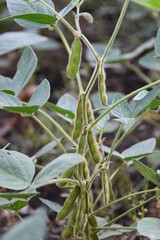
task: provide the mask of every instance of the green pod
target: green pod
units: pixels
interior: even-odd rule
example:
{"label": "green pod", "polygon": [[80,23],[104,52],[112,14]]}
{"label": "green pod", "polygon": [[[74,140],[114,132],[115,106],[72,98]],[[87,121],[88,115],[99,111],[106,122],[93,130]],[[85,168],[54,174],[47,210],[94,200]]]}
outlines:
{"label": "green pod", "polygon": [[74,228],[76,220],[77,212],[77,207],[75,207],[72,211],[68,219],[67,225],[62,232],[61,236],[62,236],[63,239],[70,239],[70,238],[72,235]]}
{"label": "green pod", "polygon": [[[60,179],[67,178],[71,178],[73,174],[73,168],[71,168],[67,170],[59,176]],[[62,188],[67,184],[65,183],[61,183],[63,182],[59,183],[61,182],[55,184],[57,185],[57,186],[61,188]]]}
{"label": "green pod", "polygon": [[99,149],[98,144],[96,140],[96,138],[92,131],[89,131],[88,134],[88,144],[91,156],[92,156],[93,161],[97,164],[97,163],[101,163],[102,161],[102,155]]}
{"label": "green pod", "polygon": [[74,230],[74,238],[76,239],[82,227],[82,225],[83,221],[82,221],[85,214],[86,208],[85,195],[83,194],[82,193],[79,204],[78,209],[77,215],[76,222]]}
{"label": "green pod", "polygon": [[76,117],[75,122],[73,133],[73,140],[76,141],[80,136],[82,131],[83,125],[83,118],[82,118],[83,104],[82,99],[81,96],[78,102],[76,113]]}
{"label": "green pod", "polygon": [[109,105],[108,104],[108,98],[106,92],[106,86],[105,82],[106,80],[106,75],[104,70],[104,66],[102,65],[99,67],[101,68],[100,71],[98,78],[98,82],[99,92],[102,104],[105,106]]}
{"label": "green pod", "polygon": [[84,131],[81,135],[78,146],[78,153],[82,155],[84,154],[87,142],[87,133],[85,132]]}
{"label": "green pod", "polygon": [[85,180],[89,179],[90,177],[88,166],[87,162],[84,158],[83,165],[83,175]]}
{"label": "green pod", "polygon": [[108,169],[104,169],[102,172],[102,181],[103,195],[103,199],[104,205],[108,205],[108,204],[110,200],[110,191],[109,180],[109,176],[107,170]]}
{"label": "green pod", "polygon": [[71,53],[69,57],[69,61],[67,67],[67,73],[68,77],[72,79],[73,78],[75,77],[79,69],[80,64],[81,60],[82,50],[82,46],[80,41],[79,38],[75,38],[72,45],[71,49]]}
{"label": "green pod", "polygon": [[89,98],[86,98],[86,109],[87,113],[88,123],[90,123],[95,120],[94,119],[93,109],[90,101]]}
{"label": "green pod", "polygon": [[58,221],[63,220],[69,213],[73,207],[76,200],[80,192],[80,189],[77,185],[73,190],[69,196],[66,200],[62,208],[58,214],[56,218],[57,220]]}

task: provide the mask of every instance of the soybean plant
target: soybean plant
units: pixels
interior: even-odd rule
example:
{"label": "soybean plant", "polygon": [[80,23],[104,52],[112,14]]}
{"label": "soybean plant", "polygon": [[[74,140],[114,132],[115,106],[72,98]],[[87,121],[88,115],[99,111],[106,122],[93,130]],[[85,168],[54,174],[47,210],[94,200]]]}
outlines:
{"label": "soybean plant", "polygon": [[[68,190],[68,196],[62,206],[45,199],[39,199],[57,213],[56,221],[64,220],[64,228],[61,234],[62,239],[82,239],[90,240],[107,239],[109,236],[131,234],[136,231],[142,236],[146,236],[145,226],[147,226],[147,233],[158,239],[156,232],[153,232],[152,223],[157,223],[155,227],[159,232],[159,219],[144,218],[132,226],[125,226],[114,224],[123,217],[159,197],[160,177],[158,173],[138,160],[152,153],[155,147],[155,139],[151,138],[136,144],[120,154],[116,150],[122,142],[134,129],[147,113],[159,110],[160,101],[158,97],[160,90],[160,80],[152,82],[124,96],[116,93],[110,104],[106,86],[107,82],[105,64],[110,61],[108,54],[112,47],[120,28],[130,1],[125,0],[118,20],[112,35],[105,48],[101,57],[81,30],[80,19],[85,18],[89,24],[93,22],[93,16],[89,13],[81,11],[83,4],[85,7],[85,0],[73,0],[63,9],[57,13],[53,1],[49,0],[6,0],[10,16],[0,20],[5,21],[13,19],[23,28],[38,29],[46,28],[57,31],[68,54],[68,64],[66,68],[66,76],[73,81],[77,81],[77,98],[76,113],[64,107],[48,102],[50,95],[50,83],[45,79],[40,84],[28,102],[23,102],[18,98],[19,94],[29,81],[37,65],[37,59],[32,47],[26,47],[19,62],[17,71],[13,79],[0,76],[0,106],[3,110],[19,114],[24,117],[32,117],[53,140],[36,154],[30,158],[19,152],[8,150],[8,146],[0,150],[0,186],[7,189],[16,190],[16,192],[0,193],[0,207],[12,211],[21,218],[18,212],[22,207],[26,206],[31,198],[38,194],[37,189],[50,184],[55,184],[60,188]],[[155,184],[156,188],[143,190],[139,192],[133,192],[116,200],[112,187],[112,180],[120,171],[125,164],[127,170],[132,164],[148,180]],[[2,236],[2,240],[21,239],[25,240],[32,239],[36,240],[44,238],[46,229],[45,214],[43,210],[41,212],[27,219],[28,225],[21,223]],[[0,36],[4,43],[8,41],[8,45],[0,47],[0,55],[5,54],[16,49],[41,42],[45,45],[48,39],[37,33],[21,31],[5,33]],[[117,217],[110,219],[106,212],[108,208],[132,197],[153,192],[155,195],[145,199]],[[94,69],[92,74],[88,79],[88,83],[85,89],[81,76],[82,58],[84,45],[94,58]],[[121,123],[110,148],[104,145],[104,140],[108,126],[108,119],[114,116]],[[40,166],[34,161],[56,146],[64,153],[45,166]],[[67,133],[63,128],[53,117],[48,114],[49,109],[72,121],[72,134]],[[72,146],[68,153],[61,142],[48,127],[45,123],[40,120],[40,114],[53,125]],[[113,62],[129,66],[132,56],[137,57],[142,54],[142,47],[130,55],[124,54],[113,60]],[[97,81],[101,103],[101,108],[93,109],[90,93]],[[160,6],[154,1],[132,1],[155,10],[159,10]],[[113,157],[121,160],[122,164],[110,175],[111,162]],[[160,30],[155,41],[155,54],[158,62],[160,57]],[[65,26],[73,37],[71,48],[65,35],[62,31],[61,24]],[[64,17],[74,9],[75,26],[71,25]],[[93,184],[96,178],[101,182],[101,188],[95,195]],[[127,102],[130,98],[135,102],[132,109]],[[144,80],[148,77],[133,68]],[[125,132],[123,126],[129,122],[129,126]],[[148,50],[148,45],[143,46],[143,51]],[[35,177],[35,167],[39,170]],[[107,230],[113,230],[112,234]],[[10,41],[13,41],[10,48]],[[99,205],[103,202],[103,206]]]}

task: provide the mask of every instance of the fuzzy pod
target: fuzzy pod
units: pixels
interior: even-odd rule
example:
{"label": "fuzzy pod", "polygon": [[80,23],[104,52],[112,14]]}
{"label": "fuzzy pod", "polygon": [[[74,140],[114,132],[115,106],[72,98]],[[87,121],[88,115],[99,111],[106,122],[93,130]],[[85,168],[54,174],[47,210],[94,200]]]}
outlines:
{"label": "fuzzy pod", "polygon": [[86,98],[86,109],[87,113],[88,123],[90,123],[95,120],[94,119],[93,109],[90,101],[89,98]]}
{"label": "fuzzy pod", "polygon": [[103,105],[106,106],[108,105],[108,98],[106,92],[106,82],[105,84],[106,79],[106,75],[104,70],[104,66],[102,64],[100,67],[100,72],[98,78],[98,83],[100,98]]}
{"label": "fuzzy pod", "polygon": [[83,165],[83,175],[85,180],[89,179],[90,177],[88,166],[87,162],[84,158]]}
{"label": "fuzzy pod", "polygon": [[91,131],[89,131],[88,134],[88,144],[91,156],[92,156],[93,161],[97,164],[102,162],[102,158],[103,158],[98,146],[98,144],[95,136],[93,132]]}
{"label": "fuzzy pod", "polygon": [[68,77],[72,79],[73,78],[75,77],[79,69],[81,60],[82,50],[82,46],[79,38],[75,38],[72,44],[71,51],[71,53],[69,57],[69,61],[67,67],[67,73]]}
{"label": "fuzzy pod", "polygon": [[110,182],[109,178],[109,175],[107,169],[104,169],[102,172],[102,181],[103,195],[103,199],[104,205],[108,205],[108,204],[110,200],[110,189],[109,180]]}
{"label": "fuzzy pod", "polygon": [[85,214],[86,209],[85,194],[83,194],[80,196],[80,200],[79,202],[77,214],[75,227],[74,230],[74,235],[75,239],[76,239],[79,233],[82,228],[83,224],[83,221],[82,221]]}
{"label": "fuzzy pod", "polygon": [[72,211],[68,219],[67,225],[62,232],[61,237],[62,235],[62,239],[70,239],[71,235],[72,236],[74,229],[76,220],[77,212],[77,207],[75,207]]}
{"label": "fuzzy pod", "polygon": [[82,131],[83,125],[83,120],[82,116],[83,108],[83,102],[81,96],[78,102],[76,113],[76,117],[75,122],[73,133],[73,140],[76,141],[80,136]]}
{"label": "fuzzy pod", "polygon": [[[72,176],[74,171],[73,168],[71,168],[67,170],[59,176],[59,179],[67,178],[71,178]],[[61,182],[55,184],[59,187],[62,188],[67,184],[65,183],[61,183],[63,182],[59,183]]]}
{"label": "fuzzy pod", "polygon": [[75,202],[77,198],[80,193],[80,189],[77,185],[70,194],[68,198],[66,200],[63,206],[58,214],[56,218],[57,220],[58,221],[63,220],[69,213],[73,207]]}
{"label": "fuzzy pod", "polygon": [[82,12],[84,13],[81,13],[78,15],[82,17],[89,22],[91,25],[93,22],[93,17],[90,13],[86,12]]}

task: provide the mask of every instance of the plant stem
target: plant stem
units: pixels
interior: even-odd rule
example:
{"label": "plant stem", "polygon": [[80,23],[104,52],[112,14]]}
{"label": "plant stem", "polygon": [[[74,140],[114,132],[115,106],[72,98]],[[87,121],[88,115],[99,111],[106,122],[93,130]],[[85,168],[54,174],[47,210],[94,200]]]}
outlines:
{"label": "plant stem", "polygon": [[46,131],[52,138],[54,140],[64,153],[66,153],[66,151],[62,145],[58,140],[46,126],[47,125],[45,125],[34,115],[31,117]]}
{"label": "plant stem", "polygon": [[91,230],[100,230],[98,231],[103,230],[128,230],[135,231],[138,229],[135,227],[130,227],[126,226],[118,227],[114,226],[116,227],[112,226],[108,226],[110,227],[103,227],[91,228]]}
{"label": "plant stem", "polygon": [[107,111],[105,111],[97,118],[88,126],[88,130],[91,130],[96,123],[108,113],[115,107],[121,103],[122,102],[132,97],[137,94],[143,90],[145,90],[149,88],[153,88],[152,87],[160,84],[160,80],[158,80],[154,82],[143,87],[136,90],[125,96],[109,107],[107,107],[109,108],[105,110]]}
{"label": "plant stem", "polygon": [[47,119],[51,121],[56,127],[66,138],[67,139],[76,147],[77,147],[77,145],[72,139],[60,125],[60,124],[55,121],[52,117],[42,110],[40,109],[37,111],[44,115]]}
{"label": "plant stem", "polygon": [[16,216],[23,222],[24,222],[23,218],[20,216],[18,212],[15,212]]}
{"label": "plant stem", "polygon": [[91,213],[90,216],[93,215],[94,215],[113,205],[118,203],[126,199],[130,198],[134,196],[141,195],[145,193],[149,193],[153,192],[160,191],[160,187],[159,189],[157,188],[153,188],[155,189],[150,189],[137,192],[129,194],[130,195],[125,196],[114,201],[105,206],[102,207]]}
{"label": "plant stem", "polygon": [[126,67],[134,72],[142,79],[148,84],[152,83],[151,79],[149,78],[147,77],[149,76],[147,76],[137,67],[131,63],[129,62],[128,62],[124,65],[126,65]]}
{"label": "plant stem", "polygon": [[117,35],[121,26],[122,22],[126,12],[128,5],[130,0],[125,0],[125,2],[123,6],[122,10],[117,23],[113,33],[108,44],[102,57],[102,62],[104,62],[107,55],[114,42]]}

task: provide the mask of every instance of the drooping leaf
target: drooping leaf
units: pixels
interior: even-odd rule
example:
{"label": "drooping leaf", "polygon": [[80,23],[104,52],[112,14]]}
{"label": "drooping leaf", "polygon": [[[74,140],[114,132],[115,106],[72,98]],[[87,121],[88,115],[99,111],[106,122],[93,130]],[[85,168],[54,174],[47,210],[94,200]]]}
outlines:
{"label": "drooping leaf", "polygon": [[[34,72],[37,65],[37,58],[32,48],[28,47],[24,50],[23,54],[20,59],[18,63],[17,70],[17,71],[13,79],[14,85],[14,91],[17,96],[20,92],[28,82],[29,81],[31,77]],[[35,105],[37,105],[36,103]]]}
{"label": "drooping leaf", "polygon": [[53,202],[43,198],[39,198],[42,203],[43,203],[52,210],[57,213],[61,210],[62,206],[59,204],[55,202]]}
{"label": "drooping leaf", "polygon": [[26,21],[42,24],[54,24],[56,22],[57,18],[53,16],[45,14],[35,13],[26,13],[28,14],[23,14],[10,16],[2,19],[0,19],[0,22],[8,21],[13,19],[17,19],[28,20]]}
{"label": "drooping leaf", "polygon": [[[36,1],[32,2],[21,0],[6,0],[8,9],[12,17],[13,16],[22,14],[26,14],[39,13],[53,16],[53,12],[41,3],[42,2]],[[38,23],[34,23],[29,21],[23,20],[19,20],[19,19],[15,21],[23,27],[28,28],[35,29],[39,29],[48,27],[48,24],[46,25]],[[45,0],[45,1],[50,7],[54,8],[54,5],[52,1],[50,0]]]}
{"label": "drooping leaf", "polygon": [[[128,101],[123,101],[123,102],[119,104],[114,108],[112,109],[111,113],[118,118],[121,122],[126,123],[128,123],[130,118],[131,118],[131,110],[127,102]],[[122,98],[122,95],[120,94],[116,94],[114,97],[112,104],[113,104]]]}
{"label": "drooping leaf", "polygon": [[[32,159],[35,159],[40,157],[46,154],[52,150],[53,148],[57,146],[57,143],[54,141],[52,141],[50,142],[43,147],[35,154],[34,155],[33,157],[32,155]],[[60,142],[62,138],[57,139],[60,141],[58,142]]]}
{"label": "drooping leaf", "polygon": [[33,216],[32,216],[25,218],[23,222],[20,222],[14,226],[1,237],[1,240],[14,240],[12,239],[21,240],[37,240],[41,239],[45,236],[46,228],[46,214],[44,210],[42,208],[42,210],[38,212]]}
{"label": "drooping leaf", "polygon": [[34,105],[38,105],[40,107],[44,105],[46,103],[50,96],[50,84],[48,80],[44,79],[35,91],[28,103],[27,105],[30,106]]}
{"label": "drooping leaf", "polygon": [[160,176],[157,172],[145,165],[139,161],[133,160],[134,165],[137,170],[138,171],[148,180],[152,182],[156,185],[160,186]]}
{"label": "drooping leaf", "polygon": [[144,7],[145,7],[155,10],[160,10],[160,4],[159,0],[132,0],[132,2],[136,3]]}
{"label": "drooping leaf", "polygon": [[125,150],[121,153],[122,158],[126,160],[126,161],[137,158],[141,158],[147,155],[152,153],[155,148],[156,144],[156,140],[155,138],[151,138],[146,140],[145,140],[133,145],[129,148]]}
{"label": "drooping leaf", "polygon": [[17,190],[21,190],[25,189],[29,187],[33,178],[35,171],[35,167],[31,159],[25,155],[19,152],[6,150],[0,150],[0,186],[3,187],[10,189]]}
{"label": "drooping leaf", "polygon": [[58,113],[67,118],[69,118],[73,120],[75,117],[75,115],[72,111],[68,110],[67,110],[52,103],[48,102],[45,104],[45,106],[54,111]]}
{"label": "drooping leaf", "polygon": [[148,106],[156,97],[159,94],[160,90],[160,86],[158,86],[152,90],[147,94],[146,95],[146,96],[136,103],[136,104],[132,112],[132,116],[134,117],[135,116]]}
{"label": "drooping leaf", "polygon": [[35,33],[22,31],[18,31],[20,32],[9,32],[2,34],[0,34],[0,55],[3,55],[14,50],[25,47],[26,46],[33,45],[39,43],[45,42],[47,39],[47,37],[41,36]]}
{"label": "drooping leaf", "polygon": [[35,178],[32,184],[33,187],[36,188],[37,188],[44,185],[45,184],[50,180],[57,177],[66,170],[82,162],[84,157],[78,154],[67,153],[69,154],[64,154],[60,156],[51,162],[41,170]]}
{"label": "drooping leaf", "polygon": [[149,217],[141,219],[138,223],[137,228],[138,231],[141,236],[146,236],[147,238],[154,239],[158,239],[156,240],[160,239],[160,219],[158,218]]}

